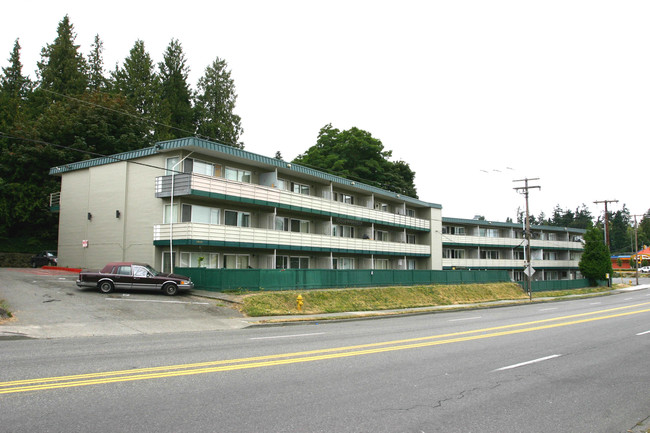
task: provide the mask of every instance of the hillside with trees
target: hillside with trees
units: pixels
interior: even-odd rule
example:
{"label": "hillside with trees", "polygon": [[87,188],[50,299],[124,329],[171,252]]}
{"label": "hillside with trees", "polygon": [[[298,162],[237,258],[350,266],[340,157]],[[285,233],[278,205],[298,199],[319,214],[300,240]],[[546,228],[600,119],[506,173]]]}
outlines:
{"label": "hillside with trees", "polygon": [[217,57],[200,78],[195,93],[188,82],[189,67],[180,41],[172,39],[162,55],[162,61],[155,65],[142,40],[137,40],[122,63],[109,72],[104,67],[103,55],[104,45],[99,35],[95,36],[90,52],[86,55],[80,51],[73,25],[67,15],[58,23],[56,39],[42,48],[34,81],[24,74],[20,57],[22,48],[17,38],[0,78],[0,239],[6,251],[56,248],[57,216],[49,212],[48,194],[60,191],[59,179],[48,175],[49,168],[67,163],[147,147],[160,140],[196,135],[243,149],[241,119],[235,112],[237,93],[226,61]]}

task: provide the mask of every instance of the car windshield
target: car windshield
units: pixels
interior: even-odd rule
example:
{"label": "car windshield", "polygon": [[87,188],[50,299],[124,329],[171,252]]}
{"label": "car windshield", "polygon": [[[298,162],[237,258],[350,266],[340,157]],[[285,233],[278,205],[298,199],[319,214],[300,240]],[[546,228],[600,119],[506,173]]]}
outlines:
{"label": "car windshield", "polygon": [[160,273],[157,271],[149,265],[144,265],[145,268],[154,276],[158,275]]}

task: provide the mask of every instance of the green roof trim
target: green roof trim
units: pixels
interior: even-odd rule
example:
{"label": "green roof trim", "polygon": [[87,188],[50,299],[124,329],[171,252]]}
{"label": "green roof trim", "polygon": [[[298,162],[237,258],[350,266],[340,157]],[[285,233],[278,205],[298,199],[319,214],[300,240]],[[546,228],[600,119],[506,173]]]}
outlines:
{"label": "green roof trim", "polygon": [[[489,221],[472,219],[451,218],[443,217],[441,222],[444,224],[457,224],[490,227],[515,228],[522,228],[522,224],[518,223]],[[565,232],[577,234],[582,234],[587,233],[585,229],[563,227],[543,225],[531,225],[531,229],[558,232]]]}
{"label": "green roof trim", "polygon": [[[234,248],[273,249],[294,251],[327,252],[349,254],[357,254],[391,256],[426,257],[430,257],[430,254],[412,253],[402,253],[373,250],[363,250],[339,248],[312,247],[291,245],[242,242],[214,241],[198,239],[178,239],[173,241],[173,245],[178,246],[204,246]],[[154,240],[153,245],[160,247],[169,247],[169,240]]]}
{"label": "green roof trim", "polygon": [[118,162],[129,161],[163,152],[179,149],[185,149],[197,151],[208,151],[217,152],[256,163],[312,176],[322,180],[344,185],[389,197],[417,206],[442,209],[440,204],[425,202],[415,198],[406,196],[393,192],[299,165],[274,158],[264,156],[223,144],[194,137],[188,137],[166,141],[157,142],[154,146],[104,157],[86,160],[50,168],[49,175],[61,175],[67,172]]}

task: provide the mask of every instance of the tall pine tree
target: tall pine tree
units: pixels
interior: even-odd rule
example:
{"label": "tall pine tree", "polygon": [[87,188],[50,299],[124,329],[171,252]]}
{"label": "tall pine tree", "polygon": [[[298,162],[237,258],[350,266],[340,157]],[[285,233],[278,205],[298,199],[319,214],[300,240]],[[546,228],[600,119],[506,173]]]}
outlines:
{"label": "tall pine tree", "polygon": [[163,61],[159,63],[160,90],[159,94],[161,102],[161,111],[160,120],[170,127],[158,125],[156,129],[156,139],[159,140],[182,137],[195,134],[194,113],[192,106],[192,93],[187,81],[189,71],[180,41],[172,39],[163,56]]}
{"label": "tall pine tree", "polygon": [[195,106],[197,122],[197,130],[198,134],[225,144],[240,148],[244,147],[244,143],[240,141],[240,137],[243,132],[240,115],[233,114],[237,97],[235,90],[235,85],[230,72],[227,68],[227,64],[224,59],[217,58],[211,65],[207,67],[204,74],[198,81],[198,92],[195,99]]}
{"label": "tall pine tree", "polygon": [[[86,72],[87,64],[83,56],[79,51],[79,45],[75,44],[76,35],[73,26],[70,22],[67,14],[58,25],[57,36],[53,43],[43,48],[41,52],[41,59],[38,64],[39,89],[65,95],[82,95],[88,87],[88,78]],[[59,99],[56,94],[53,99]]]}

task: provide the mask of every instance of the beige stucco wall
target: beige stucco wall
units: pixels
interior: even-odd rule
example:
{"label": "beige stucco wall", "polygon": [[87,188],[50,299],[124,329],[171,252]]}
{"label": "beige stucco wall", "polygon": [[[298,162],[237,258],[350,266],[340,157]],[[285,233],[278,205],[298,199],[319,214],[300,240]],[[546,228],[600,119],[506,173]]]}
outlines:
{"label": "beige stucco wall", "polygon": [[[127,162],[118,162],[62,174],[59,225],[59,266],[90,268],[99,268],[109,261],[131,260],[156,264],[153,243],[153,225],[162,223],[163,202],[155,197],[155,178],[164,172],[156,167],[164,167],[164,158],[161,154],[137,160],[153,167]],[[88,247],[83,246],[84,240],[88,240]],[[88,212],[93,216],[89,221]],[[116,211],[121,212],[118,218]]]}

